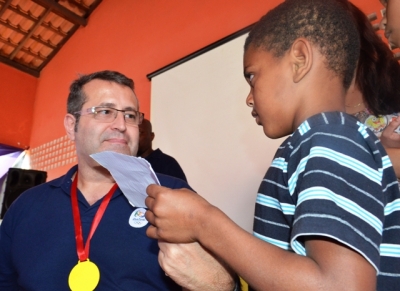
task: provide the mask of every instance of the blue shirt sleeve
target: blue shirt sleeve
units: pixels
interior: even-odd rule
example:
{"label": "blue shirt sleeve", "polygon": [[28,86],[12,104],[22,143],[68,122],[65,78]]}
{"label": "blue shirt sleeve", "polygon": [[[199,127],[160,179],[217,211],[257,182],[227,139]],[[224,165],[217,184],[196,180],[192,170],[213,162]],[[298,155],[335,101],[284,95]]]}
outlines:
{"label": "blue shirt sleeve", "polygon": [[161,185],[162,186],[167,187],[173,189],[178,189],[185,188],[194,191],[190,185],[189,187],[189,184],[183,180],[170,176],[158,173],[156,173],[158,179]]}

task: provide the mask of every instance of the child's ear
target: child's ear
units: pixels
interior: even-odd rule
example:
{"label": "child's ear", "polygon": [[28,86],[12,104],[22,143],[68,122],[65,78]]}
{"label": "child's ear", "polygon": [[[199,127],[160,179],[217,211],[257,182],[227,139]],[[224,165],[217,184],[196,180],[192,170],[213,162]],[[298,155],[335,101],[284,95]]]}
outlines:
{"label": "child's ear", "polygon": [[64,125],[67,135],[71,141],[74,141],[75,139],[75,130],[76,118],[72,115],[67,113],[64,119]]}
{"label": "child's ear", "polygon": [[293,81],[296,83],[300,82],[303,78],[310,70],[312,66],[312,60],[313,62],[312,53],[312,49],[311,45],[307,39],[303,38],[299,38],[294,41],[291,47],[290,52],[290,56],[292,64]]}

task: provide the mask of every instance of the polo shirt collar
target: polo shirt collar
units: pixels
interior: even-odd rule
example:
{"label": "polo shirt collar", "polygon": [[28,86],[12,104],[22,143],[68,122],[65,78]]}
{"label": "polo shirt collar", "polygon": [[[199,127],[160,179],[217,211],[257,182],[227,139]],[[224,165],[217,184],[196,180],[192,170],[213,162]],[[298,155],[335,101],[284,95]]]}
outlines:
{"label": "polo shirt collar", "polygon": [[[63,176],[57,179],[48,182],[50,186],[57,188],[61,188],[66,194],[70,196],[70,194],[72,183],[72,178],[78,169],[78,165],[75,165]],[[112,198],[113,199],[123,194],[119,187],[117,188]],[[80,192],[78,188],[78,193]]]}

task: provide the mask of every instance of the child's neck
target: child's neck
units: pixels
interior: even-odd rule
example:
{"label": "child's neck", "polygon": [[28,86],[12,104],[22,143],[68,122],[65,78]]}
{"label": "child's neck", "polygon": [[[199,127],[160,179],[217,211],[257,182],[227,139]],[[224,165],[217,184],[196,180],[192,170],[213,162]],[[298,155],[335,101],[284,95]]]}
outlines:
{"label": "child's neck", "polygon": [[299,109],[296,114],[295,123],[295,129],[303,122],[310,117],[323,112],[340,111],[345,112],[345,91],[339,78],[333,78],[329,74],[330,78],[324,78],[324,73],[318,73],[321,75],[314,78],[310,78],[309,82],[315,83],[313,85],[305,83],[303,90],[299,92],[303,92],[300,101]]}

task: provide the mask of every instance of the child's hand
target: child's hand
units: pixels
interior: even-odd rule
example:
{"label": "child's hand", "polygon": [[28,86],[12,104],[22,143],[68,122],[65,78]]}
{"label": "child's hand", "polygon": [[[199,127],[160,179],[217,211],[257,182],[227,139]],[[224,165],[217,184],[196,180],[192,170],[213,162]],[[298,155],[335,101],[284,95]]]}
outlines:
{"label": "child's hand", "polygon": [[156,185],[149,185],[146,191],[148,195],[145,201],[147,207],[146,218],[152,225],[147,229],[146,233],[150,238],[159,239],[169,242],[178,243],[188,243],[197,241],[198,234],[201,229],[201,218],[207,211],[207,209],[212,207],[208,202],[199,195],[187,189],[180,189],[174,190],[164,187]]}
{"label": "child's hand", "polygon": [[391,121],[388,126],[384,129],[380,138],[382,145],[386,148],[400,148],[400,135],[398,129],[400,125],[400,117],[396,117],[391,120]]}

